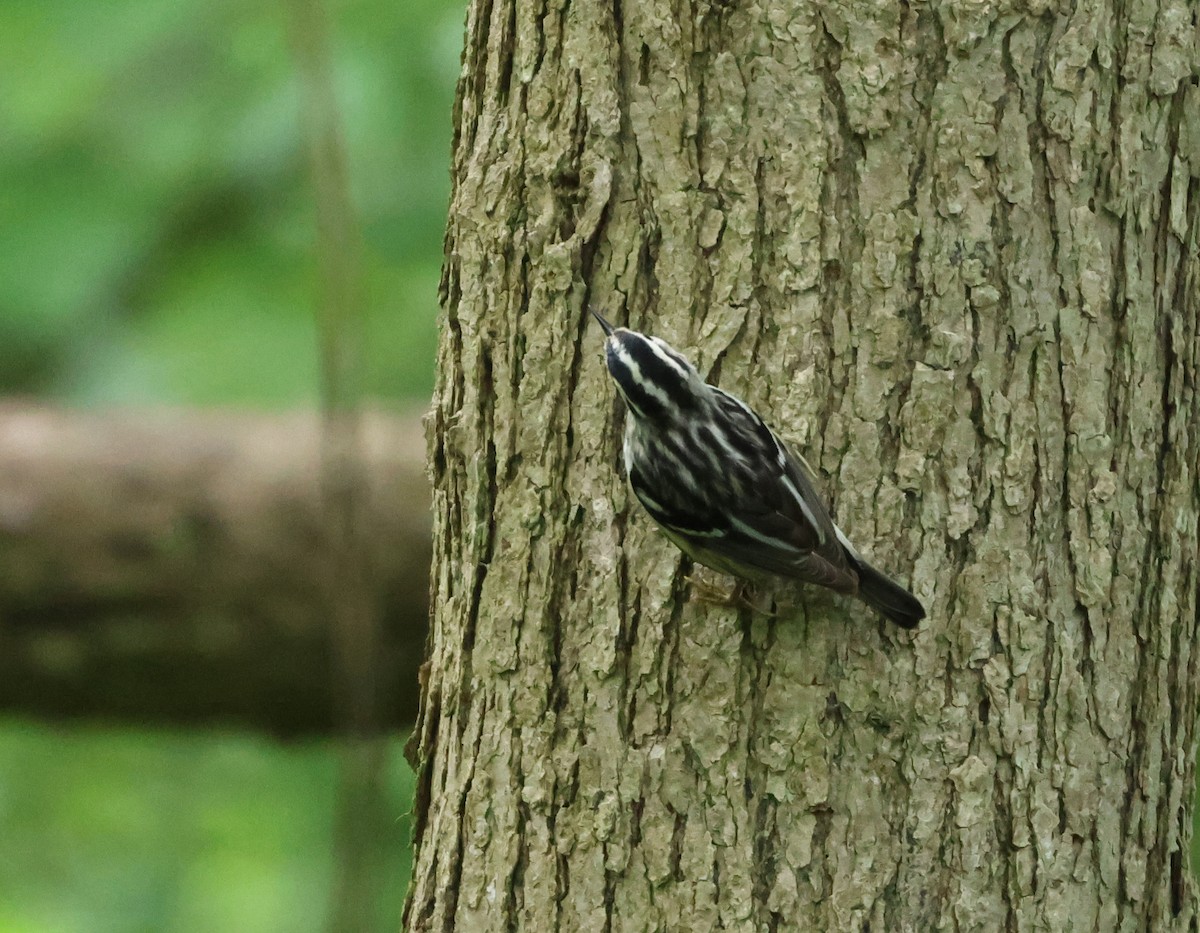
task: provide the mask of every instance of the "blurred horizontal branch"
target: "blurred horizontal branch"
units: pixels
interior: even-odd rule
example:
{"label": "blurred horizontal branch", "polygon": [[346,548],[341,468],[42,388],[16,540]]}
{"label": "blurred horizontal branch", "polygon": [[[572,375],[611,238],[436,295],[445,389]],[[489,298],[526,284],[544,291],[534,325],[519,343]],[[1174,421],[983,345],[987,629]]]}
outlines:
{"label": "blurred horizontal branch", "polygon": [[[329,580],[329,537],[323,520],[320,477],[320,418],[314,413],[273,415],[209,411],[87,411],[54,409],[11,402],[0,405],[0,710],[48,719],[83,717],[158,725],[240,724],[284,735],[331,732],[338,720],[330,607],[338,582]],[[427,630],[430,524],[423,435],[418,417],[373,412],[363,415],[362,436],[370,558],[377,571],[374,597],[381,620],[379,719],[388,728],[409,724],[416,714],[418,670]]]}

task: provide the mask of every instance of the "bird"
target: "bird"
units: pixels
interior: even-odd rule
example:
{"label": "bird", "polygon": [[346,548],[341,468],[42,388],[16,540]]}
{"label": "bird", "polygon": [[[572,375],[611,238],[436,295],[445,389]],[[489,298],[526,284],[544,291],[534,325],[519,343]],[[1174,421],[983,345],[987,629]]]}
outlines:
{"label": "bird", "polygon": [[914,595],[867,562],[837,526],[817,490],[814,472],[747,403],[706,381],[686,358],[660,338],[610,324],[596,309],[589,309],[604,331],[606,366],[628,411],[623,438],[623,459],[628,481],[636,499],[672,542],[697,563],[750,582],[762,582],[777,577],[818,585],[858,598],[901,627],[914,629],[927,613]]}

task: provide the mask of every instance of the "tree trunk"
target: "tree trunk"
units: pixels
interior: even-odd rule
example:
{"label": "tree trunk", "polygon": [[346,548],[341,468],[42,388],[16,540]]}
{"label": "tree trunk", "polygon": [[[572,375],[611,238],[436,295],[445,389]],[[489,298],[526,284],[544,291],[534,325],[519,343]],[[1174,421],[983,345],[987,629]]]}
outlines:
{"label": "tree trunk", "polygon": [[[1183,4],[1054,9],[999,6],[593,3],[548,6],[496,0],[471,4],[458,102],[433,444],[435,515],[431,659],[422,702],[415,871],[405,919],[410,930],[1196,930],[1196,905],[1188,862],[1197,703],[1198,213],[1200,114],[1193,13]],[[798,444],[825,479],[840,524],[871,560],[910,584],[930,613],[914,637],[880,622],[861,606],[816,591],[772,617],[696,599],[683,561],[627,493],[618,466],[622,417],[586,306],[669,341]]]}

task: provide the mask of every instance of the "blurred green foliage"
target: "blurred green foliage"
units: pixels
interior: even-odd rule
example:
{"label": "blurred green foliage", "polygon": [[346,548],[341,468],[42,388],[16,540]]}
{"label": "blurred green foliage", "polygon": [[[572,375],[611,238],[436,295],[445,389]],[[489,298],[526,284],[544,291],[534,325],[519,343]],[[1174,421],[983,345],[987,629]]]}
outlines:
{"label": "blurred green foliage", "polygon": [[[9,0],[0,7],[0,394],[28,393],[74,404],[215,404],[292,407],[318,404],[314,207],[292,34],[295,2],[135,0]],[[262,739],[236,735],[54,729],[4,721],[0,725],[0,933],[93,933],[97,931],[316,931],[326,928],[332,884],[338,753],[332,743],[282,747]],[[462,38],[463,0],[346,0],[325,5],[354,204],[363,230],[366,313],[365,395],[386,400],[428,396],[432,383],[441,238],[447,199],[452,96]],[[397,753],[388,768],[395,823],[380,828],[395,859],[380,909],[385,928],[396,929],[408,866],[407,820],[412,775]]]}
{"label": "blurred green foliage", "polygon": [[[336,758],[326,743],[281,746],[264,739],[226,734],[188,735],[112,730],[61,730],[10,722],[0,734],[0,933],[210,933],[215,930],[248,933],[316,933],[326,929],[333,876],[333,821],[339,777]],[[412,778],[396,741],[393,746],[388,795],[397,817],[380,829],[391,857],[387,872],[396,882],[382,895],[380,929],[398,929],[404,881],[410,872],[409,824]]]}
{"label": "blurred green foliage", "polygon": [[[244,403],[269,407],[317,402],[313,207],[288,4],[220,0],[200,5],[167,0],[120,0],[98,5],[72,0],[12,0],[0,6],[0,341],[0,393],[32,392],[84,404],[115,402]],[[426,395],[431,387],[442,226],[446,207],[452,92],[461,40],[463,3],[444,0],[348,0],[328,5],[337,97],[345,133],[353,197],[364,232],[368,339],[366,393],[387,398]]]}

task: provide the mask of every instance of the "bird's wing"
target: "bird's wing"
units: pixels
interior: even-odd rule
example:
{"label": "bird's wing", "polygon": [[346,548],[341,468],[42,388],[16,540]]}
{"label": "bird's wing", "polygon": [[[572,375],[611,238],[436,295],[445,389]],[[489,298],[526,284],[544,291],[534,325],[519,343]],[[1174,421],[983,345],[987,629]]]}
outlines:
{"label": "bird's wing", "polygon": [[745,576],[748,570],[787,577],[826,586],[842,592],[854,592],[858,579],[846,558],[832,520],[816,489],[810,471],[749,407],[732,396],[720,392],[728,425],[736,425],[740,433],[732,445],[754,452],[742,462],[733,462],[720,484],[727,498],[720,508],[681,522],[679,510],[674,510],[673,521],[663,521],[664,516],[643,499],[642,504],[672,535],[680,546],[700,562],[723,571]]}

